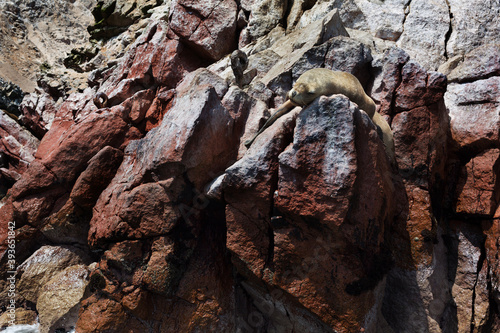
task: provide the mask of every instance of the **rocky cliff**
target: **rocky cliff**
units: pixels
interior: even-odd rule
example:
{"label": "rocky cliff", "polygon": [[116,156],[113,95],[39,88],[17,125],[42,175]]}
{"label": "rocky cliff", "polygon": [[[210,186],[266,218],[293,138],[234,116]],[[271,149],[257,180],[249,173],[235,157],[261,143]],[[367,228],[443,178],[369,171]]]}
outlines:
{"label": "rocky cliff", "polygon": [[[494,332],[500,330],[499,192],[500,122],[500,5],[499,1],[349,0],[339,1],[131,0],[77,1],[65,2],[71,10],[55,12],[50,1],[0,3],[18,31],[30,31],[11,38],[3,33],[0,66],[8,58],[22,78],[0,68],[3,79],[0,95],[0,228],[1,258],[0,325],[9,326],[9,305],[15,303],[18,324],[39,322],[40,332],[194,332]],[[393,129],[396,163],[389,160],[378,130],[366,113],[343,95],[322,96],[306,107],[296,107],[261,134],[248,150],[243,143],[257,131],[303,72],[320,67],[350,72],[357,77]],[[14,52],[19,45],[37,50],[49,65],[33,77],[26,74],[37,62],[13,57],[3,47]],[[229,55],[238,48],[248,54],[248,66],[241,77],[234,77]],[[64,41],[57,58],[47,44],[69,25],[82,33]],[[27,92],[21,103],[21,91],[8,81],[13,81]],[[51,19],[61,24],[42,30]]]}

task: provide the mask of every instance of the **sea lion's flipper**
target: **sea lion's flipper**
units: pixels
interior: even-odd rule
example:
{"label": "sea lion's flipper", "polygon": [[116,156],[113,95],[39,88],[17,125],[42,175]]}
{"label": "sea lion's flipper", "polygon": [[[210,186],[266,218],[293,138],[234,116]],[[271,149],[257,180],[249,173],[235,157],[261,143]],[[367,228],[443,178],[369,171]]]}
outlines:
{"label": "sea lion's flipper", "polygon": [[249,148],[253,142],[257,137],[259,135],[266,129],[272,125],[277,119],[288,112],[296,106],[292,101],[288,100],[280,106],[271,116],[261,128],[252,138],[244,142],[245,147]]}

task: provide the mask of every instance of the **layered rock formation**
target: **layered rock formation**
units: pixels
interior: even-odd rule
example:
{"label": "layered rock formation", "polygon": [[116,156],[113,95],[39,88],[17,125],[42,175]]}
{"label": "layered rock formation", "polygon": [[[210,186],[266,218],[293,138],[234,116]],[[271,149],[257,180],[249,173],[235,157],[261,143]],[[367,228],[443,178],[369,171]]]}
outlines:
{"label": "layered rock formation", "polygon": [[[500,23],[496,19],[500,4],[491,5],[486,16],[479,15],[484,5],[447,1],[294,1],[139,1],[101,1],[91,10],[96,22],[89,30],[95,41],[75,49],[64,63],[88,81],[84,85],[69,74],[61,85],[40,81],[40,90],[26,96],[18,111],[0,110],[0,181],[5,195],[0,203],[1,284],[0,307],[4,312],[10,301],[7,283],[9,222],[15,222],[17,277],[15,302],[18,314],[38,315],[41,331],[120,332],[491,332],[500,329],[500,271],[498,257],[500,202],[498,183],[500,145],[498,130]],[[350,72],[358,78],[393,128],[396,162],[391,164],[378,129],[362,109],[342,95],[322,96],[306,107],[293,109],[260,135],[249,149],[243,145],[258,129],[303,72],[317,66]],[[228,54],[238,47],[249,55],[246,84],[236,85]]]}

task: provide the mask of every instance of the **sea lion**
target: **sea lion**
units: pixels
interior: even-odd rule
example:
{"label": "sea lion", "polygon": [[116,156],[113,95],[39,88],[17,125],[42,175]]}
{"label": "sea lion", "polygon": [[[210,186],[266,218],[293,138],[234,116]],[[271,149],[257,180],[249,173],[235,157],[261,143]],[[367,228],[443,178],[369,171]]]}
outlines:
{"label": "sea lion", "polygon": [[278,108],[259,131],[249,140],[244,143],[248,149],[257,136],[276,121],[280,117],[291,110],[295,106],[305,106],[309,104],[318,97],[323,95],[342,94],[358,105],[360,109],[366,112],[372,120],[380,129],[382,133],[382,139],[385,145],[386,151],[391,160],[394,161],[394,145],[392,132],[389,125],[383,117],[376,112],[376,106],[374,102],[365,92],[362,86],[356,77],[350,73],[330,70],[323,68],[315,68],[307,71],[301,75],[287,95],[288,100]]}

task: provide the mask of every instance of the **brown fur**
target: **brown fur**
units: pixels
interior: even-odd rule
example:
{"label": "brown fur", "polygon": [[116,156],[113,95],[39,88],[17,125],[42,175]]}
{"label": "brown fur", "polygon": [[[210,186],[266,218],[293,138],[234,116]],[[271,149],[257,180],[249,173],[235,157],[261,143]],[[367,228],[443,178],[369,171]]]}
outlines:
{"label": "brown fur", "polygon": [[342,94],[358,105],[360,109],[366,112],[375,124],[381,129],[383,141],[388,155],[392,163],[394,160],[394,148],[393,135],[390,126],[382,116],[376,112],[376,106],[374,102],[365,92],[362,86],[356,77],[351,74],[346,72],[334,71],[323,68],[318,68],[309,70],[302,74],[298,79],[292,89],[288,92],[287,97],[290,99],[280,106],[253,138],[245,142],[245,146],[248,148],[259,134],[261,133],[281,116],[289,111],[296,105],[305,106],[309,104],[318,97],[323,95]]}

